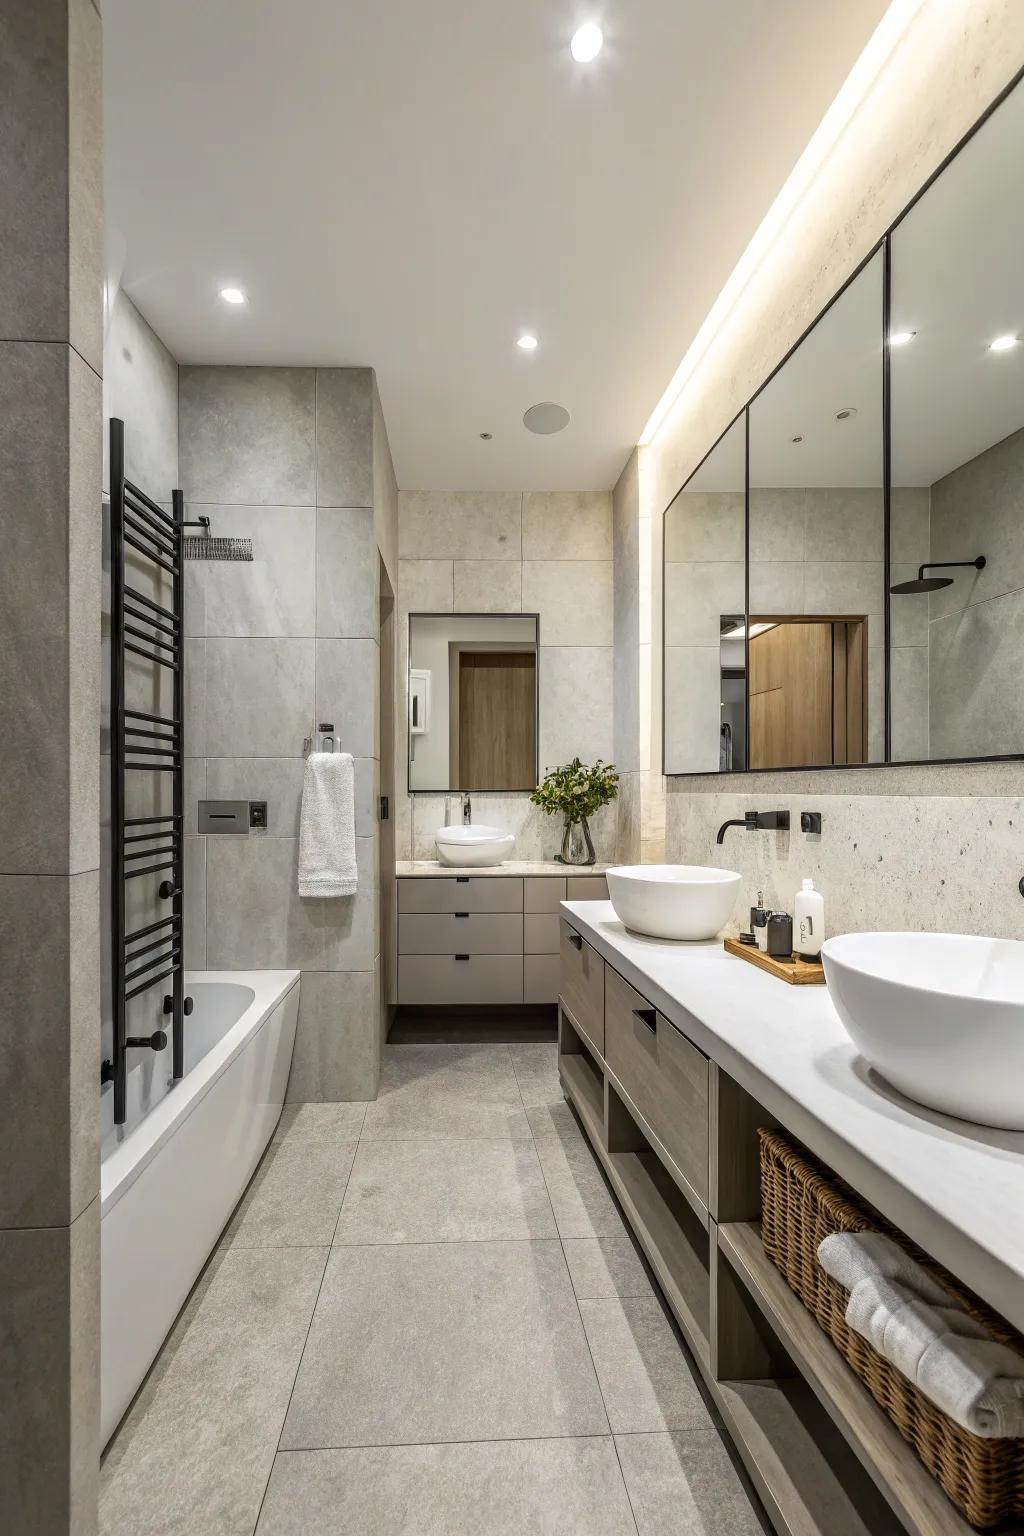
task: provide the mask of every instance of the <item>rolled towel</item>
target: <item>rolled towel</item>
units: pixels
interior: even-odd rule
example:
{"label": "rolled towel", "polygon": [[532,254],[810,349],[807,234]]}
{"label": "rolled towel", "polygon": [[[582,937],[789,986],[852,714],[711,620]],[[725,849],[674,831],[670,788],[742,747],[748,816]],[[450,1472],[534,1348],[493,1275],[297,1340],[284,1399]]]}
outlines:
{"label": "rolled towel", "polygon": [[869,1276],[889,1279],[903,1284],[921,1298],[939,1306],[955,1305],[952,1297],[897,1243],[880,1232],[866,1231],[857,1233],[834,1233],[822,1241],[817,1250],[818,1260],[827,1273],[846,1290],[851,1291],[859,1281]]}
{"label": "rolled towel", "polygon": [[302,897],[326,898],[352,896],[357,891],[357,869],[355,843],[354,762],[349,753],[311,753],[307,760],[303,785],[299,840],[298,891]]}

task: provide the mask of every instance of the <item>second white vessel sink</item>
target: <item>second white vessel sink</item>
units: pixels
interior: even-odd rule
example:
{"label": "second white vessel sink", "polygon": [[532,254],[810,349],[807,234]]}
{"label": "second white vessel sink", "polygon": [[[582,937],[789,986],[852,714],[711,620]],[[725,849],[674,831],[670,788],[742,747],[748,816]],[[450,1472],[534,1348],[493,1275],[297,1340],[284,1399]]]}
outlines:
{"label": "second white vessel sink", "polygon": [[515,845],[515,836],[496,827],[481,824],[477,825],[453,825],[440,828],[435,834],[435,844],[440,862],[450,866],[481,867],[498,865],[510,857]]}
{"label": "second white vessel sink", "polygon": [[894,1087],[915,1101],[948,1114],[1003,1129],[1024,1130],[1024,942],[957,935],[914,933],[859,933],[828,939],[821,950],[826,978],[833,1003],[848,1034],[869,1063]]}
{"label": "second white vessel sink", "polygon": [[731,918],[742,876],[736,872],[710,867],[665,864],[617,867],[607,871],[609,897],[617,915],[626,927],[641,934],[667,939],[696,941],[714,938]]}

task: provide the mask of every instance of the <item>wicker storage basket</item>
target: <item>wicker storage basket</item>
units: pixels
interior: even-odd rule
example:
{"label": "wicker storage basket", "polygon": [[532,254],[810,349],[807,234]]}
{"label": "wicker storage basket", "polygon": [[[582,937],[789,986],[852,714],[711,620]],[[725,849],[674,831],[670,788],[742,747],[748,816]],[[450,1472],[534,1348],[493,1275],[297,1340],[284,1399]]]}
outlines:
{"label": "wicker storage basket", "polygon": [[759,1130],[763,1210],[762,1235],[764,1250],[869,1391],[969,1523],[987,1529],[1015,1516],[1024,1516],[1024,1439],[989,1439],[973,1436],[935,1406],[845,1321],[848,1293],[826,1274],[816,1256],[821,1240],[835,1232],[882,1231],[899,1242],[936,1280],[998,1339],[1024,1354],[1024,1338],[926,1256],[809,1155],[775,1131]]}

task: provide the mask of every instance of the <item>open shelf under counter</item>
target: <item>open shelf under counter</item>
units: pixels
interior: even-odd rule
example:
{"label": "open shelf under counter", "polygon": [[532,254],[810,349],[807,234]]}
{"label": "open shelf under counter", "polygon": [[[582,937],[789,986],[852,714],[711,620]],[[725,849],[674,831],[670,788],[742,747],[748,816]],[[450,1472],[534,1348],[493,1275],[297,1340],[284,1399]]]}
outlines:
{"label": "open shelf under counter", "polygon": [[[725,1260],[800,1371],[809,1388],[893,1513],[894,1527],[921,1536],[967,1536],[975,1529],[964,1520],[849,1367],[764,1252],[758,1227],[753,1223],[730,1223],[718,1227],[719,1261]],[[751,1384],[722,1383],[718,1386],[735,1433],[742,1438],[745,1431],[728,1410],[729,1393],[747,1393]],[[1000,1526],[1000,1536],[1020,1536],[1024,1527],[1018,1523]],[[785,1465],[790,1475],[795,1464],[787,1453]]]}
{"label": "open shelf under counter", "polygon": [[601,1149],[604,1145],[604,1094],[603,1081],[599,1068],[584,1048],[577,1053],[561,1055],[559,1064],[563,1086],[571,1099],[590,1138]]}

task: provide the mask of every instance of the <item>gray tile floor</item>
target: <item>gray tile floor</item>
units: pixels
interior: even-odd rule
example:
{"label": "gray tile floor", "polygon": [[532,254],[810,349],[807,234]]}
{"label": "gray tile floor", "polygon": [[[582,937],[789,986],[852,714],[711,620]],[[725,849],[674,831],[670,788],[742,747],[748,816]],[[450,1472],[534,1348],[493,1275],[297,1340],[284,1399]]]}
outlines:
{"label": "gray tile floor", "polygon": [[390,1045],[376,1104],[290,1106],[245,1197],[103,1464],[100,1527],[105,1536],[664,1536],[756,1536],[762,1530],[698,1390],[685,1355],[579,1127],[561,1098],[553,1043]]}

